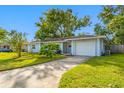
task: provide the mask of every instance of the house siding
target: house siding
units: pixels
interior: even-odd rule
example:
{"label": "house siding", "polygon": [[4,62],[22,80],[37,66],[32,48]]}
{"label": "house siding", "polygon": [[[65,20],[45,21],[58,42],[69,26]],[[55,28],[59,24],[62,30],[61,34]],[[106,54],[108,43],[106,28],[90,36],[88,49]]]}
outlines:
{"label": "house siding", "polygon": [[97,39],[96,42],[96,56],[100,56],[101,54],[101,48],[100,43],[100,39]]}
{"label": "house siding", "polygon": [[71,46],[71,53],[72,55],[76,55],[76,41],[72,41],[71,44],[72,48]]}
{"label": "house siding", "polygon": [[63,43],[61,42],[62,43],[58,43],[60,47],[60,49],[63,55]]}
{"label": "house siding", "polygon": [[104,40],[103,39],[99,39],[101,40],[100,45],[101,50],[100,48],[101,52],[101,55],[105,53],[105,46],[104,48],[105,44],[104,46]]}
{"label": "house siding", "polygon": [[[27,48],[28,52],[32,53],[36,53],[40,52],[41,44],[39,43],[33,43],[28,45],[28,50]],[[33,50],[33,45],[35,48]]]}
{"label": "house siding", "polygon": [[40,47],[41,47],[39,43],[35,44],[34,45],[35,47],[36,48],[31,50],[35,53],[38,53],[40,51]]}
{"label": "house siding", "polygon": [[96,56],[101,56],[105,51],[104,43],[103,39],[97,39],[96,42]]}

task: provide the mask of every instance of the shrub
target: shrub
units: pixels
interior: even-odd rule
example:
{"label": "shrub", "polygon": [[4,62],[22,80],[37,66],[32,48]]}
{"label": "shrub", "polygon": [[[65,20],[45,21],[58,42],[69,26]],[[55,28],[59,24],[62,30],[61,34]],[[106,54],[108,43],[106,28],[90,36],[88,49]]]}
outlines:
{"label": "shrub", "polygon": [[59,45],[55,43],[50,43],[46,44],[43,44],[40,50],[40,54],[44,55],[48,57],[52,57],[56,54],[56,50],[59,50]]}

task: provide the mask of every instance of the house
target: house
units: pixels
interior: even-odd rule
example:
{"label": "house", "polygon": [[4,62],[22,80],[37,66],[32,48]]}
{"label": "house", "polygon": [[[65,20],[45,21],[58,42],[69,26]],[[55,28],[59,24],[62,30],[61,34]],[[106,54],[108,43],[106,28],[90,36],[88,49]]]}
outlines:
{"label": "house", "polygon": [[28,48],[29,42],[26,41],[26,43],[25,41],[22,47],[22,52],[28,52]]}
{"label": "house", "polygon": [[10,49],[10,45],[5,43],[0,43],[0,49]]}
{"label": "house", "polygon": [[37,53],[41,50],[39,49],[43,46],[41,45],[52,42],[57,43],[60,45],[60,48],[63,54],[77,55],[84,56],[100,56],[105,52],[104,45],[104,41],[103,43],[105,36],[82,36],[84,37],[80,37],[64,38],[57,38],[45,40],[44,41],[36,40],[29,43],[27,47],[28,52]]}

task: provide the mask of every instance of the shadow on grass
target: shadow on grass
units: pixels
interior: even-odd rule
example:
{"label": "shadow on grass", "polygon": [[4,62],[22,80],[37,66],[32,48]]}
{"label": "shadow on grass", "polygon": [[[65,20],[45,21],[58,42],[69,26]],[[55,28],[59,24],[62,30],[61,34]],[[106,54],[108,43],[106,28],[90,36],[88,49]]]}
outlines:
{"label": "shadow on grass", "polygon": [[[31,84],[32,84],[31,82],[35,83],[39,83],[39,81],[42,85],[42,80],[46,79],[44,78],[50,78],[48,77],[55,78],[56,80],[57,76],[55,73],[52,72],[57,71],[61,71],[59,72],[67,70],[70,68],[66,65],[75,65],[78,63],[74,62],[70,62],[71,60],[73,61],[73,59],[69,60],[71,59],[67,60],[69,61],[68,63],[66,59],[66,62],[63,58],[63,60],[59,60],[59,63],[57,59],[58,59],[60,58],[56,58],[56,61],[52,62],[49,62],[49,64],[45,63],[43,65],[33,66],[29,68],[29,67],[24,68],[26,69],[20,69],[18,70],[17,68],[17,71],[9,71],[1,72],[7,75],[4,77],[6,78],[2,77],[4,78],[2,82],[0,82],[0,85],[3,84],[6,86],[7,82],[9,82],[12,78],[13,82],[12,85],[9,87],[18,88],[24,88],[30,85]],[[37,64],[41,61],[39,60],[40,56],[39,58],[32,62]],[[47,61],[55,60],[55,58],[51,59],[48,59],[47,57]],[[32,80],[33,77],[33,82]],[[46,59],[45,57],[44,59]],[[64,64],[65,63],[67,64]]]}
{"label": "shadow on grass", "polygon": [[19,62],[33,58],[34,57],[24,57],[26,56],[22,57],[24,58],[18,57],[7,59],[2,59],[4,60],[0,59],[0,64],[6,64],[12,62]]}
{"label": "shadow on grass", "polygon": [[[17,58],[19,57],[8,59],[6,59],[2,60],[1,58],[0,63],[1,67],[0,65],[0,71],[11,70],[13,69],[26,67],[40,64],[51,61],[56,60],[62,59],[66,57],[62,56],[54,56],[53,58],[49,58],[45,56],[38,56],[36,57],[32,56],[34,57],[30,56],[24,56],[20,58]],[[2,67],[3,64],[4,67]]]}

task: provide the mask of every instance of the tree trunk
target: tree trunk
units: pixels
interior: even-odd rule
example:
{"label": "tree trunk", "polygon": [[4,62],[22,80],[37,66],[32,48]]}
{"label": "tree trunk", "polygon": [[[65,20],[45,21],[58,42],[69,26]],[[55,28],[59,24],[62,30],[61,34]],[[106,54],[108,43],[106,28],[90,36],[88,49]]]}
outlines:
{"label": "tree trunk", "polygon": [[18,53],[18,57],[21,57],[21,52],[19,51]]}
{"label": "tree trunk", "polygon": [[18,57],[21,57],[21,47],[19,47],[18,50]]}

